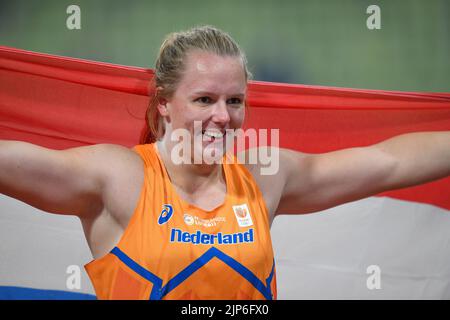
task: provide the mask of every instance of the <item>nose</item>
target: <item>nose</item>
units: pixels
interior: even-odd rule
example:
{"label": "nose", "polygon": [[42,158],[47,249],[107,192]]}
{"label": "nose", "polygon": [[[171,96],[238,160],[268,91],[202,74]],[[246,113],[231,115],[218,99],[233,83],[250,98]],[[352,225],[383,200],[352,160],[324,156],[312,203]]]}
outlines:
{"label": "nose", "polygon": [[219,100],[214,106],[213,108],[212,121],[217,122],[215,123],[225,124],[229,122],[230,120],[230,115],[225,101]]}

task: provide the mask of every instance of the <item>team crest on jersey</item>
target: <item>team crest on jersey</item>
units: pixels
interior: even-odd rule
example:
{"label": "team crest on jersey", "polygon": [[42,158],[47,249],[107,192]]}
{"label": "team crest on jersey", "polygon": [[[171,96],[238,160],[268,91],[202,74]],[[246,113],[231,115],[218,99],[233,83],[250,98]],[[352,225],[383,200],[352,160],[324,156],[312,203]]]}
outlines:
{"label": "team crest on jersey", "polygon": [[238,223],[240,227],[245,227],[252,226],[253,222],[247,204],[241,204],[243,205],[238,205],[232,206],[235,215]]}
{"label": "team crest on jersey", "polygon": [[173,206],[169,204],[164,204],[160,215],[158,219],[158,224],[160,225],[164,224],[169,221],[173,214]]}

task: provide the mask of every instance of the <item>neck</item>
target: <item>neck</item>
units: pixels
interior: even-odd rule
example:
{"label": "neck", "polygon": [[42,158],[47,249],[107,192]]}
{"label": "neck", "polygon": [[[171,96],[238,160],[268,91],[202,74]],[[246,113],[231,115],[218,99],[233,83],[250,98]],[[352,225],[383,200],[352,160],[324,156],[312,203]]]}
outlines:
{"label": "neck", "polygon": [[219,183],[224,183],[222,165],[220,164],[213,164],[209,165],[204,163],[200,164],[174,164],[171,158],[172,146],[163,139],[163,140],[155,142],[157,143],[158,150],[163,161],[172,183],[177,187],[183,190],[184,192],[192,194],[217,185]]}

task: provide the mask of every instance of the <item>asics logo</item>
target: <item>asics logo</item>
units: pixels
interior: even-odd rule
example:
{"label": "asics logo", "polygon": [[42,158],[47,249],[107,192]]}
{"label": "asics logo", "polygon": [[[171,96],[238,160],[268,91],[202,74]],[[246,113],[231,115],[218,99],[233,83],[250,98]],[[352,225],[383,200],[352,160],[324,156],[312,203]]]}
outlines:
{"label": "asics logo", "polygon": [[164,204],[160,215],[158,219],[158,224],[161,225],[169,221],[173,214],[173,209],[172,205],[168,204]]}

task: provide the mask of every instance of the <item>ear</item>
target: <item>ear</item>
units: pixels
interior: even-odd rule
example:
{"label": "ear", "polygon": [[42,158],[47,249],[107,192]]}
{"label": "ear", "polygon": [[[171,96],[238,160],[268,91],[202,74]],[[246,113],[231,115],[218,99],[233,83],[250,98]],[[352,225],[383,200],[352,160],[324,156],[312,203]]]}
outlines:
{"label": "ear", "polygon": [[162,117],[163,116],[168,116],[169,114],[167,107],[167,100],[163,99],[160,99],[158,104],[157,107],[158,110]]}
{"label": "ear", "polygon": [[162,89],[163,88],[159,87],[155,90],[157,90],[158,103],[157,108],[161,116],[168,116],[169,114],[167,108],[167,103],[168,103],[167,99],[160,96],[159,95],[159,91],[160,93]]}

